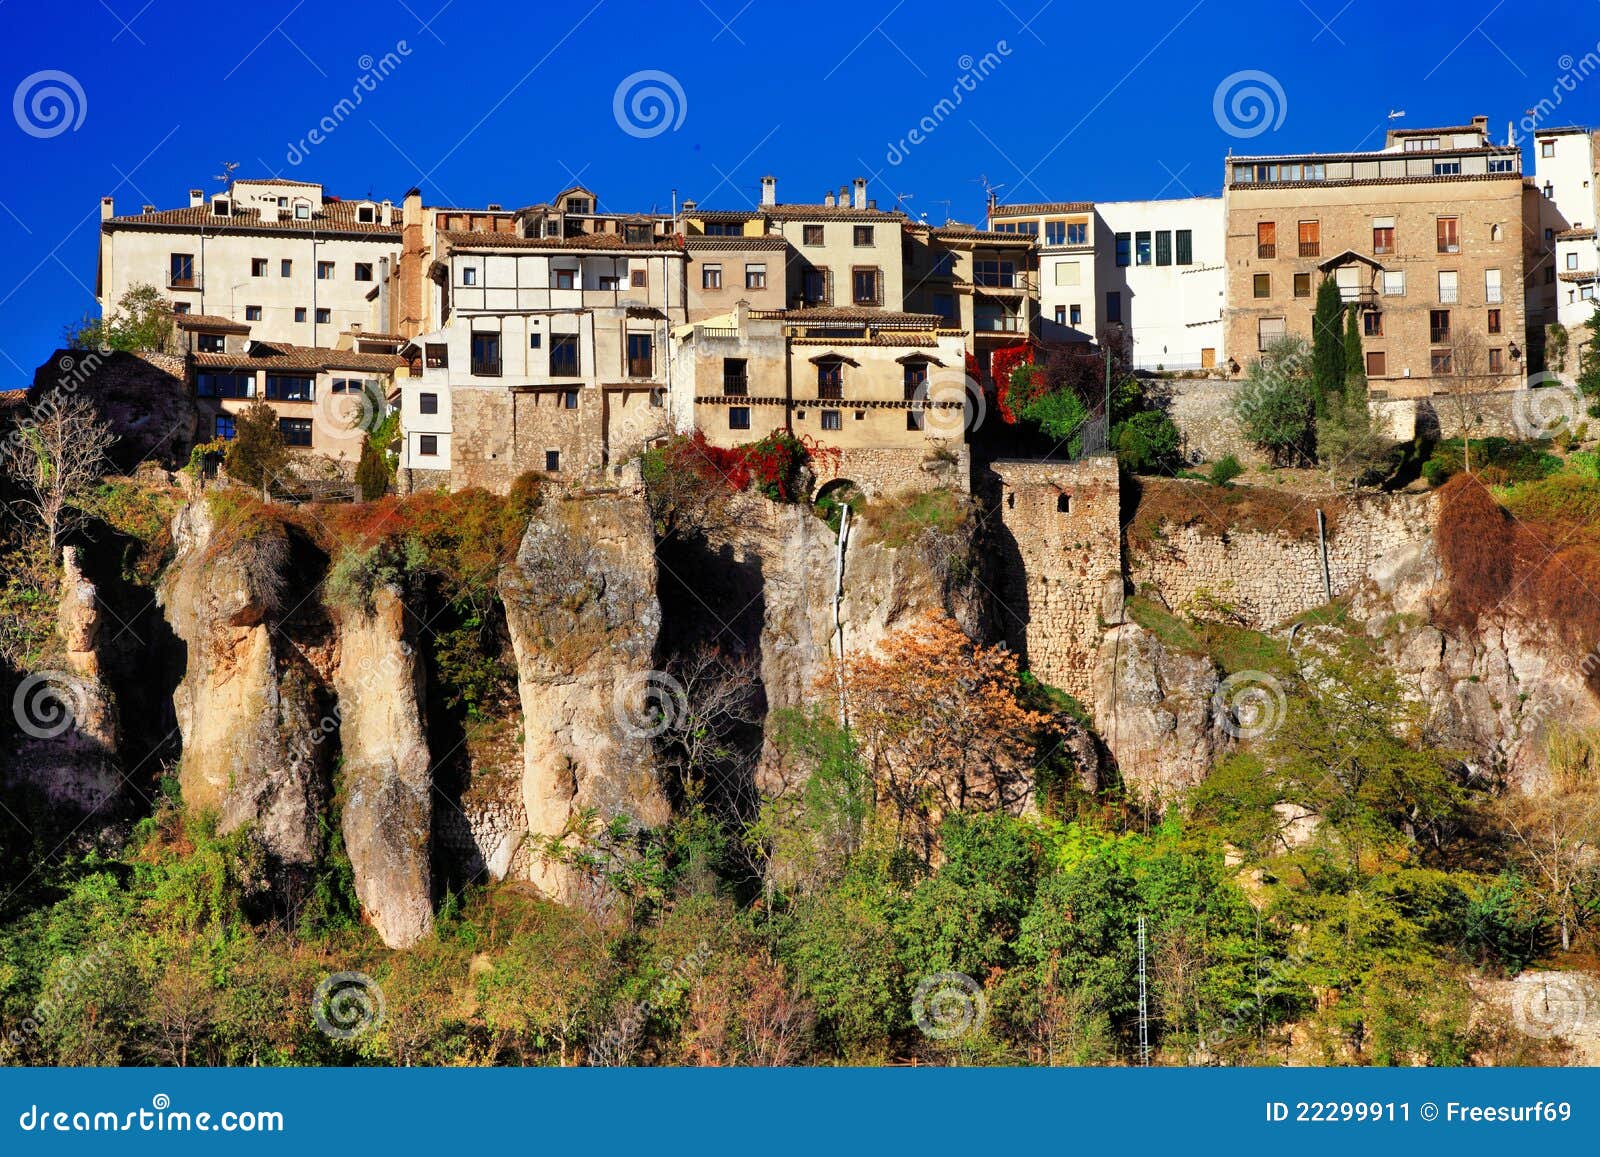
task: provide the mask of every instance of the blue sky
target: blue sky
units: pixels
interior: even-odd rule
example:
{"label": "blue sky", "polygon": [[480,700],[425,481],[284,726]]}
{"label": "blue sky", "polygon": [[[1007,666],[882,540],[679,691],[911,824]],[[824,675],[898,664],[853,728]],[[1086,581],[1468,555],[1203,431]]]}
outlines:
{"label": "blue sky", "polygon": [[[885,208],[901,193],[911,214],[981,221],[984,177],[1008,200],[1123,199],[1218,192],[1225,153],[1376,148],[1390,109],[1405,109],[1404,126],[1457,123],[1485,113],[1498,141],[1524,110],[1559,90],[1563,106],[1545,123],[1600,123],[1600,75],[1570,83],[1600,41],[1600,5],[1591,0],[1467,0],[1453,5],[1361,0],[1151,0],[1087,6],[1062,0],[868,0],[802,4],[765,0],[571,0],[559,5],[476,5],[463,0],[261,0],[247,5],[168,0],[0,0],[0,29],[13,116],[0,119],[9,173],[0,200],[0,387],[23,385],[56,343],[62,324],[92,309],[99,197],[114,194],[119,212],[183,205],[191,185],[215,189],[223,161],[238,161],[238,175],[320,180],[335,195],[397,198],[418,183],[430,203],[519,205],[545,200],[577,178],[598,192],[603,209],[669,209],[674,196],[728,209],[753,203],[762,173],[777,174],[780,200],[811,200],[861,174]],[[1219,85],[1242,72],[1225,94],[1256,87],[1274,107],[1269,126],[1236,121],[1231,135],[1214,110]],[[639,85],[664,91],[674,110],[667,125],[627,110]],[[31,110],[29,96],[53,86],[68,92],[71,128]],[[615,113],[619,84],[638,73],[667,74],[636,81]],[[368,77],[354,112],[334,111]],[[319,145],[307,138],[325,117],[335,125]]]}

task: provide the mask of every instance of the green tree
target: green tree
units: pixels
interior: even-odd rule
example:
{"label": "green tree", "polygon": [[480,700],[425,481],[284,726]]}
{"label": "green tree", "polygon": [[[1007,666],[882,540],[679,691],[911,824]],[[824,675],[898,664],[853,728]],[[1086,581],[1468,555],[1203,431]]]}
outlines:
{"label": "green tree", "polygon": [[1344,304],[1338,287],[1333,277],[1325,277],[1319,286],[1312,323],[1312,376],[1318,414],[1334,396],[1342,391],[1346,376],[1343,325]]}
{"label": "green tree", "polygon": [[227,473],[235,480],[261,490],[264,497],[268,495],[271,484],[285,476],[289,471],[291,456],[282,435],[276,411],[263,400],[257,399],[236,416],[236,437],[229,443],[224,462]]}
{"label": "green tree", "polygon": [[1310,372],[1311,350],[1302,338],[1286,337],[1273,340],[1259,359],[1250,363],[1233,399],[1233,414],[1244,436],[1267,452],[1280,464],[1310,460],[1314,436],[1313,380]]}
{"label": "green tree", "polygon": [[81,349],[144,350],[167,350],[171,344],[173,317],[171,305],[156,286],[139,282],[123,294],[114,310],[98,319],[85,315],[79,322],[64,328],[63,337],[68,347]]}
{"label": "green tree", "polygon": [[1347,397],[1353,398],[1358,395],[1364,399],[1368,388],[1365,367],[1365,362],[1357,308],[1351,307],[1346,312],[1346,327],[1343,340],[1345,360],[1345,371],[1342,386]]}
{"label": "green tree", "polygon": [[1070,386],[1050,381],[1045,367],[1025,362],[1013,368],[1007,389],[1007,404],[1019,418],[1036,426],[1048,437],[1068,444],[1069,452],[1076,453],[1081,443],[1082,427],[1089,417],[1089,408]]}
{"label": "green tree", "polygon": [[384,451],[376,445],[371,435],[363,438],[360,458],[355,473],[355,479],[363,501],[375,501],[386,493],[391,480],[391,475]]}
{"label": "green tree", "polygon": [[1345,378],[1341,388],[1327,398],[1316,424],[1318,453],[1329,474],[1335,476],[1358,477],[1372,467],[1381,455],[1385,442],[1372,424],[1363,354],[1356,309],[1347,310],[1348,322],[1343,341],[1346,363]]}
{"label": "green tree", "polygon": [[1581,349],[1576,381],[1583,394],[1593,401],[1600,402],[1600,302],[1597,302],[1594,311],[1585,324],[1589,334]]}
{"label": "green tree", "polygon": [[1112,432],[1112,445],[1123,468],[1134,473],[1153,473],[1168,470],[1176,464],[1180,435],[1176,426],[1163,411],[1152,409],[1135,413],[1126,420],[1117,423]]}

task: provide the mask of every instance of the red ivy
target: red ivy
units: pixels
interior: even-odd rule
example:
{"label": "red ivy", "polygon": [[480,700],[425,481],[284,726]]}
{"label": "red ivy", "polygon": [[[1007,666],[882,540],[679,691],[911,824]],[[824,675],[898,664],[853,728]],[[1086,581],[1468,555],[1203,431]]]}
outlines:
{"label": "red ivy", "polygon": [[1006,401],[1012,373],[1018,365],[1035,363],[1035,348],[1032,342],[1025,342],[1020,344],[995,351],[992,356],[992,371],[997,407],[1004,421],[1015,426],[1019,417]]}
{"label": "red ivy", "polygon": [[821,470],[837,470],[841,455],[837,448],[821,446],[808,436],[797,437],[788,431],[776,431],[755,442],[731,448],[710,445],[703,432],[697,429],[691,435],[673,439],[663,450],[667,470],[688,470],[707,480],[720,482],[736,492],[753,485],[774,501],[793,502],[802,498],[801,473],[808,463],[818,463]]}

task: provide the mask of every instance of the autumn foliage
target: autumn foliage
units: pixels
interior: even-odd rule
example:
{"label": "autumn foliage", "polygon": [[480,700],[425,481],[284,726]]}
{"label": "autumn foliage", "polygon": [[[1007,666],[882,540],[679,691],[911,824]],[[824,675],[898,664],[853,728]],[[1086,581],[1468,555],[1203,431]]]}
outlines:
{"label": "autumn foliage", "polygon": [[1027,804],[1033,791],[1033,768],[1041,742],[1053,742],[1059,734],[1052,716],[1023,707],[1016,656],[1005,649],[974,644],[946,614],[930,613],[884,642],[879,653],[850,656],[826,678],[842,685],[848,721],[868,760],[881,809],[886,810],[900,839],[932,859],[937,828],[946,815],[959,811],[1016,811]]}

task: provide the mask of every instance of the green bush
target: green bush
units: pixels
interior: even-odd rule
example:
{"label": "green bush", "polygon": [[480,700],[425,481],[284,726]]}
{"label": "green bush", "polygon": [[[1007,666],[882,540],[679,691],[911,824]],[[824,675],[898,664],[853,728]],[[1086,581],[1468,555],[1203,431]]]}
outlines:
{"label": "green bush", "polygon": [[1132,473],[1168,472],[1176,465],[1180,434],[1176,426],[1163,411],[1150,409],[1135,414],[1126,420],[1117,424],[1112,432],[1112,444],[1121,466]]}
{"label": "green bush", "polygon": [[1208,481],[1215,486],[1227,486],[1245,471],[1235,455],[1229,454],[1223,457],[1213,464],[1208,475]]}

